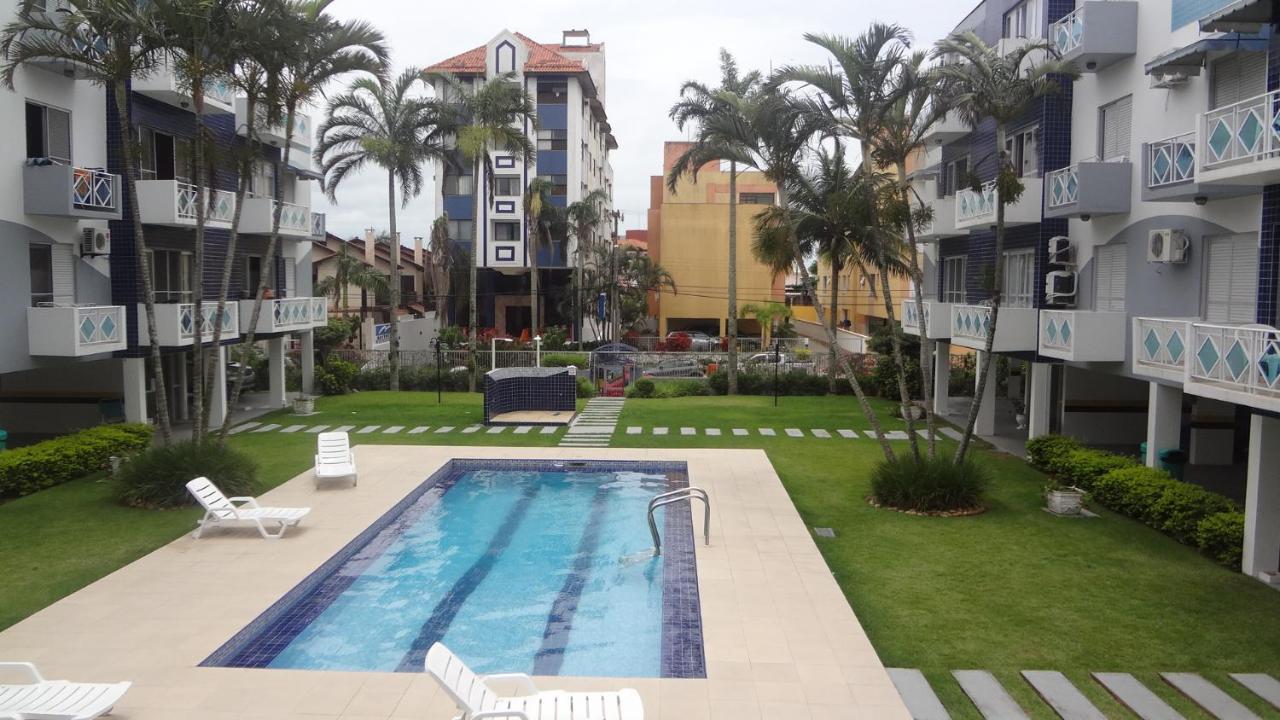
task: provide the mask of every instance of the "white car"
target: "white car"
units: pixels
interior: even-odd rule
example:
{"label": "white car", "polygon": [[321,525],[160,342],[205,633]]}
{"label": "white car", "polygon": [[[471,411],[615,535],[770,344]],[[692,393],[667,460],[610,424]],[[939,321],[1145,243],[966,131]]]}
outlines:
{"label": "white car", "polygon": [[742,370],[750,372],[772,371],[776,363],[778,371],[785,372],[796,370],[811,371],[814,363],[807,361],[799,361],[792,355],[785,353],[764,352],[755,354],[743,361],[740,366]]}

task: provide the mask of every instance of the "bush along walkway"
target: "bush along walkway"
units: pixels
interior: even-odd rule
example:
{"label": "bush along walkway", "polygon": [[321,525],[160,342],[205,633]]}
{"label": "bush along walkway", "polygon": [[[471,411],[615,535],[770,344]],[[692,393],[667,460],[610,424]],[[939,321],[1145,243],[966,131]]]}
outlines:
{"label": "bush along walkway", "polygon": [[608,447],[625,403],[624,398],[598,397],[588,401],[583,410],[573,421],[559,443],[560,447]]}
{"label": "bush along walkway", "polygon": [[[1022,671],[1021,676],[1031,687],[1037,696],[1060,717],[1075,720],[1106,720],[1106,715],[1062,673],[1051,671]],[[1261,720],[1259,716],[1231,695],[1196,673],[1163,672],[1159,675],[1167,684],[1210,716],[1219,720]],[[952,676],[983,717],[989,720],[1020,720],[1030,717],[992,673],[980,670],[953,671]],[[1130,673],[1099,673],[1091,676],[1121,704],[1142,720],[1178,720],[1185,717]],[[914,669],[891,668],[887,671],[915,720],[949,720],[949,714],[922,672]],[[1280,710],[1280,681],[1266,674],[1236,673],[1230,677],[1260,699]]]}

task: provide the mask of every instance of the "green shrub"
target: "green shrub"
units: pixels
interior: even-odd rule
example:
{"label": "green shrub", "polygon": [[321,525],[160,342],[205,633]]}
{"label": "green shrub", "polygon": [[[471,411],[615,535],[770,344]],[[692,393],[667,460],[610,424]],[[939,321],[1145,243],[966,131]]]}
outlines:
{"label": "green shrub", "polygon": [[1096,481],[1109,471],[1140,466],[1135,459],[1089,448],[1080,448],[1066,451],[1051,462],[1048,469],[1061,484],[1074,486],[1091,493]]}
{"label": "green shrub", "polygon": [[1095,481],[1091,494],[1096,501],[1114,511],[1148,524],[1152,523],[1152,510],[1156,502],[1165,492],[1169,486],[1178,482],[1162,470],[1141,466],[1115,469]]}
{"label": "green shrub", "polygon": [[633,383],[631,387],[627,389],[627,397],[642,398],[650,398],[654,397],[656,388],[654,381],[648,378],[641,378]]}
{"label": "green shrub", "polygon": [[542,347],[549,350],[558,350],[565,347],[568,339],[568,329],[563,326],[551,326],[543,328],[540,334],[542,338]]}
{"label": "green shrub", "polygon": [[698,396],[708,396],[712,394],[711,386],[705,378],[679,378],[655,381],[657,397],[668,398]]}
{"label": "green shrub", "polygon": [[1199,486],[1174,480],[1151,508],[1151,524],[1184,544],[1195,544],[1197,528],[1201,520],[1210,515],[1225,512],[1231,512],[1237,509],[1234,503],[1225,497],[1207,490]]}
{"label": "green shrub", "polygon": [[1082,447],[1078,441],[1073,438],[1057,435],[1045,435],[1030,440],[1026,442],[1027,459],[1030,464],[1043,471],[1049,470],[1053,464],[1068,452]]}
{"label": "green shrub", "polygon": [[1245,519],[1243,513],[1233,511],[1213,513],[1201,519],[1197,526],[1195,536],[1196,544],[1203,553],[1225,567],[1236,569],[1240,568],[1244,536]]}
{"label": "green shrub", "polygon": [[321,367],[316,369],[315,376],[316,383],[323,395],[339,395],[348,393],[352,387],[352,383],[359,371],[355,364],[338,358],[331,358]]}
{"label": "green shrub", "polygon": [[879,504],[899,509],[926,512],[936,512],[971,509],[981,507],[984,493],[990,482],[989,472],[982,466],[971,461],[956,464],[944,458],[927,459],[917,464],[911,457],[899,457],[892,461],[882,461],[872,471],[871,485],[874,497]]}
{"label": "green shrub", "polygon": [[542,367],[563,367],[574,366],[580,369],[584,369],[588,368],[590,364],[589,355],[586,353],[548,353],[542,355],[541,361]]}
{"label": "green shrub", "polygon": [[147,508],[168,508],[192,504],[194,500],[185,488],[186,483],[198,477],[207,477],[227,496],[254,496],[260,489],[257,479],[257,465],[248,454],[216,442],[183,441],[164,447],[155,447],[133,458],[123,465],[115,478],[117,497],[121,503],[129,506]]}
{"label": "green shrub", "polygon": [[[814,375],[801,370],[794,370],[779,373],[776,378],[778,394],[784,396],[819,396],[828,394],[828,383],[826,377]],[[773,372],[739,372],[738,377],[738,393],[742,395],[773,395],[775,379]],[[727,394],[728,384],[727,371],[718,370],[706,378],[712,394],[721,395]]]}
{"label": "green shrub", "polygon": [[595,397],[596,393],[596,388],[589,378],[583,375],[576,376],[576,394],[579,399],[589,399]]}
{"label": "green shrub", "polygon": [[76,479],[104,469],[112,456],[122,457],[142,450],[149,446],[154,433],[152,426],[141,424],[116,424],[99,426],[24,447],[0,452],[0,498],[24,496],[39,490]]}

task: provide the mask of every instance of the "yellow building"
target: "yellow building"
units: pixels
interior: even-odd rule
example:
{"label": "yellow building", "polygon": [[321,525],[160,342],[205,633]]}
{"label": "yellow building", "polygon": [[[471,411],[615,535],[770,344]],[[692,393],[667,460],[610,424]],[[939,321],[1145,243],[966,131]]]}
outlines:
{"label": "yellow building", "polygon": [[[819,260],[815,278],[818,294],[827,312],[831,312],[832,282],[838,283],[838,302],[834,308],[838,326],[868,336],[887,323],[882,284],[878,274],[869,268],[865,274],[856,267],[844,267],[837,278],[833,278],[830,265],[824,260]],[[901,306],[903,300],[911,295],[909,278],[890,274],[889,281],[895,320],[900,322]],[[796,312],[797,319],[805,313]]]}
{"label": "yellow building", "polygon": [[[648,253],[673,276],[677,291],[663,290],[658,303],[658,333],[662,336],[674,331],[700,331],[719,336],[725,335],[727,322],[729,173],[714,162],[700,169],[696,184],[688,176],[681,178],[674,193],[667,188],[665,178],[676,159],[692,145],[686,142],[668,142],[664,144],[663,176],[651,177],[651,198],[648,213]],[[740,203],[737,216],[737,293],[740,336],[760,335],[759,322],[743,316],[742,306],[784,300],[784,280],[755,260],[750,252],[754,217],[762,207],[776,203],[776,187],[757,172],[739,172],[737,186]]]}

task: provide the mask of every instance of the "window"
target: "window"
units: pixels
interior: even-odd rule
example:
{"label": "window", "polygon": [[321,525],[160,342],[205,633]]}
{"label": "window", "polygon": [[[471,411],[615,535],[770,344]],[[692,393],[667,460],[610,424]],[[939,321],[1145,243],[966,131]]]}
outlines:
{"label": "window", "polygon": [[496,196],[511,197],[523,195],[519,176],[497,176],[494,178],[495,184],[495,192]]}
{"label": "window", "polygon": [[443,185],[443,195],[449,195],[466,196],[473,195],[475,187],[473,175],[446,175]]}
{"label": "window", "polygon": [[1132,113],[1132,96],[1128,96],[1100,108],[1099,158],[1105,161],[1129,156],[1130,152]]}
{"label": "window", "polygon": [[567,104],[568,86],[567,81],[559,81],[539,80],[537,92],[537,104]]}
{"label": "window", "polygon": [[1257,235],[1245,234],[1208,239],[1207,271],[1205,306],[1205,317],[1208,322],[1225,323],[1254,323],[1256,319],[1256,303],[1259,249]]}
{"label": "window", "polygon": [[1026,0],[1004,14],[1002,38],[1019,38],[1040,37],[1040,0]]}
{"label": "window", "polygon": [[552,185],[551,197],[562,197],[567,196],[567,175],[540,175],[539,178],[548,182]]}
{"label": "window", "polygon": [[962,256],[943,258],[941,265],[942,269],[942,293],[941,302],[946,303],[964,303],[966,298],[966,257]]}
{"label": "window", "polygon": [[519,223],[501,222],[496,222],[494,225],[494,237],[495,241],[504,242],[515,242],[519,240]]}
{"label": "window", "polygon": [[187,138],[180,138],[153,130],[142,126],[138,131],[139,151],[139,165],[141,178],[145,180],[177,180],[189,182],[193,175],[192,169],[191,140]]}
{"label": "window", "polygon": [[400,278],[402,299],[408,298],[410,299],[414,299],[416,294],[415,283],[415,279],[412,274],[400,275]]}
{"label": "window", "polygon": [[739,198],[739,203],[746,205],[773,205],[775,201],[775,197],[774,193],[740,193]]}
{"label": "window", "polygon": [[29,248],[31,298],[31,306],[38,306],[43,303],[53,303],[54,299],[53,276],[52,246],[45,244],[31,244]]}
{"label": "window", "polygon": [[1003,272],[1002,305],[1006,307],[1021,308],[1033,307],[1035,280],[1035,262],[1034,249],[1005,251]]}
{"label": "window", "polygon": [[968,157],[955,160],[947,163],[944,176],[945,190],[944,197],[947,196],[955,195],[958,190],[969,185]]}
{"label": "window", "polygon": [[46,158],[58,164],[66,165],[71,163],[71,127],[70,114],[65,111],[29,102],[26,105],[26,150],[28,158]]}
{"label": "window", "polygon": [[1261,52],[1236,52],[1213,62],[1211,66],[1210,108],[1220,108],[1256,97],[1267,92],[1267,55]]}
{"label": "window", "polygon": [[274,197],[275,185],[275,168],[274,163],[258,162],[253,165],[253,171],[249,178],[249,195],[256,197]]}
{"label": "window", "polygon": [[175,250],[153,249],[151,253],[151,273],[157,303],[175,303],[190,302],[192,298],[192,282],[191,277],[192,257],[190,253]]}
{"label": "window", "polygon": [[1028,177],[1035,176],[1039,171],[1038,152],[1038,140],[1039,130],[1038,126],[1032,126],[1011,134],[1006,140],[1006,150],[1007,158],[1019,177]]}
{"label": "window", "polygon": [[545,129],[539,129],[537,136],[537,149],[541,151],[552,151],[554,150],[563,151],[567,150],[567,130]]}
{"label": "window", "polygon": [[1125,311],[1125,293],[1127,266],[1127,246],[1122,243],[1096,247],[1094,261],[1095,310],[1121,312]]}
{"label": "window", "polygon": [[471,220],[449,220],[447,233],[450,240],[470,240],[472,237],[473,228]]}
{"label": "window", "polygon": [[262,280],[262,272],[263,260],[262,256],[250,255],[245,257],[244,272],[245,283],[242,289],[242,293],[245,297],[252,298],[256,297],[258,290],[261,286]]}

